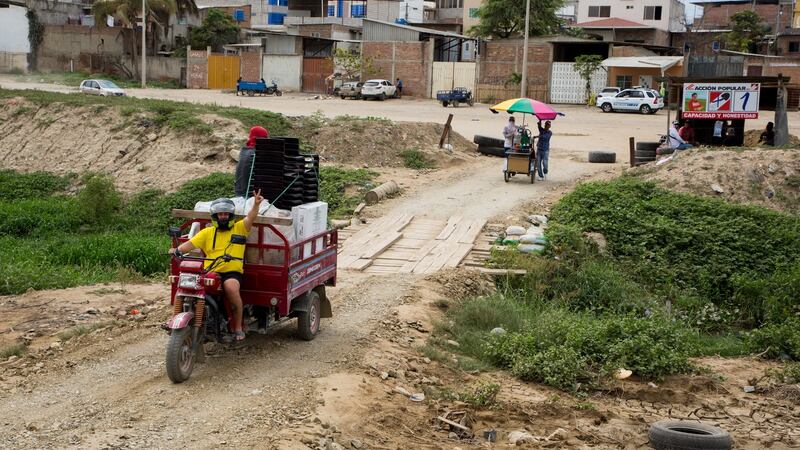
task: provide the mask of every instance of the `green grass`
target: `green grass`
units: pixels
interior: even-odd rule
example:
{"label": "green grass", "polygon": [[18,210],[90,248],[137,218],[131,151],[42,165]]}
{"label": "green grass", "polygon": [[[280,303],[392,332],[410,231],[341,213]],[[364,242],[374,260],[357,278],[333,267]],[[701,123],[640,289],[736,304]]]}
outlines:
{"label": "green grass", "polygon": [[[283,136],[291,134],[293,128],[291,122],[283,115],[270,112],[236,107],[229,107],[207,104],[197,104],[186,102],[178,102],[130,97],[103,97],[78,94],[68,94],[31,90],[14,90],[0,89],[0,99],[22,97],[40,106],[47,106],[60,103],[71,107],[95,107],[99,105],[118,108],[124,116],[143,114],[152,118],[158,125],[170,127],[178,131],[193,131],[205,134],[211,133],[211,127],[198,118],[202,115],[213,114],[239,121],[247,129],[257,124],[266,127],[272,136]],[[22,115],[33,111],[27,107],[20,107],[11,115]]]}
{"label": "green grass", "polygon": [[60,176],[45,172],[18,173],[12,170],[4,169],[0,171],[0,200],[32,199],[48,197],[54,194],[64,192],[70,185],[74,179],[74,175]]}
{"label": "green grass", "polygon": [[57,334],[60,341],[64,342],[76,337],[88,334],[107,325],[112,322],[100,322],[86,325],[78,325],[74,327],[68,329]]}
{"label": "green grass", "polygon": [[[378,174],[365,169],[349,169],[334,167],[321,167],[320,172],[320,200],[328,203],[328,213],[331,218],[348,217],[352,214],[355,208],[363,199],[363,193],[374,187],[372,181]],[[357,192],[355,195],[348,195],[346,191],[348,187],[355,187]]]}
{"label": "green grass", "polygon": [[23,344],[14,344],[0,349],[0,361],[7,359],[12,356],[20,357],[24,355],[28,348]]}
{"label": "green grass", "polygon": [[[142,83],[138,80],[129,80],[113,75],[98,73],[92,73],[85,71],[78,71],[76,72],[34,72],[27,74],[20,74],[19,78],[24,81],[31,82],[38,82],[50,84],[55,84],[78,87],[83,80],[88,79],[101,79],[113,81],[117,85],[122,88],[140,88]],[[181,88],[179,81],[175,80],[148,80],[147,84],[150,88],[173,89],[177,89]]]}
{"label": "green grass", "polygon": [[407,168],[420,170],[421,169],[426,169],[435,167],[435,165],[425,154],[418,150],[414,149],[408,149],[400,152],[399,155],[403,160],[404,166]]}

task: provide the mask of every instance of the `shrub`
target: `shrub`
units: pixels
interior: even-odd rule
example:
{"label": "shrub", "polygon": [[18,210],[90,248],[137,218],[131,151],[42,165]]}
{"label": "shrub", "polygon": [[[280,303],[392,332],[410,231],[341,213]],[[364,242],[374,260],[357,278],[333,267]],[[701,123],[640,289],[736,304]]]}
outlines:
{"label": "shrub", "polygon": [[73,177],[71,175],[61,176],[46,172],[19,173],[15,171],[5,169],[0,171],[0,200],[31,199],[35,198],[39,199],[51,196],[55,193],[62,192],[67,189]]}
{"label": "shrub", "polygon": [[78,213],[77,204],[73,198],[50,197],[48,198],[36,198],[24,199],[7,202],[0,201],[0,235],[22,236],[37,235],[46,232],[56,231],[60,234],[76,231],[83,222]]}
{"label": "shrub", "polygon": [[319,199],[328,203],[328,208],[329,216],[334,218],[345,215],[350,215],[354,209],[361,200],[361,195],[348,195],[345,188],[352,187],[356,187],[358,191],[363,191],[372,188],[371,180],[377,175],[376,173],[365,169],[347,169],[336,167],[321,167],[319,177],[320,182],[319,191]]}
{"label": "shrub", "polygon": [[495,399],[500,390],[499,384],[482,380],[465,390],[456,392],[446,391],[444,393],[446,398],[467,403],[477,407],[491,406],[495,404]]}
{"label": "shrub", "polygon": [[[552,211],[551,222],[572,225],[583,231],[600,232],[607,238],[609,251],[615,257],[628,262],[637,280],[656,289],[674,285],[681,289],[690,289],[721,307],[734,295],[737,278],[745,275],[753,279],[766,277],[795,263],[800,255],[800,218],[758,207],[729,204],[719,200],[669,192],[651,183],[624,177],[614,181],[583,184],[562,199]],[[737,306],[744,311],[764,300],[739,297]]]}
{"label": "shrub", "polygon": [[764,353],[767,357],[789,357],[800,362],[800,318],[792,317],[778,324],[770,324],[752,331],[749,345],[752,352]]}
{"label": "shrub", "polygon": [[48,261],[60,265],[119,267],[129,267],[143,275],[151,275],[159,273],[165,273],[168,267],[169,259],[166,252],[169,247],[169,238],[165,235],[155,235],[147,233],[120,232],[122,233],[103,233],[81,236],[67,236],[52,242],[44,248]]}
{"label": "shrub", "polygon": [[399,155],[403,160],[405,167],[411,169],[425,169],[435,167],[434,163],[428,159],[426,155],[420,151],[415,149],[408,149],[400,152]]}
{"label": "shrub", "polygon": [[121,206],[121,197],[114,186],[113,182],[109,176],[101,174],[86,174],[83,179],[84,186],[77,196],[78,214],[84,222],[92,224],[110,224],[115,214]]}

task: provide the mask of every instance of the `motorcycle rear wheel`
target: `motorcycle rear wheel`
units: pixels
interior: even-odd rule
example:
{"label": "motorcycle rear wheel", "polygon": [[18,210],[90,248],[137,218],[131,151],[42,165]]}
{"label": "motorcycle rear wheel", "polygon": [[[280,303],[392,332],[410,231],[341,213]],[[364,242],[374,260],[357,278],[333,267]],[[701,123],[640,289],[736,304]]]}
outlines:
{"label": "motorcycle rear wheel", "polygon": [[170,336],[166,353],[166,368],[168,376],[173,383],[181,383],[189,378],[193,369],[195,358],[193,351],[192,332],[194,327],[188,326],[178,330],[173,330]]}

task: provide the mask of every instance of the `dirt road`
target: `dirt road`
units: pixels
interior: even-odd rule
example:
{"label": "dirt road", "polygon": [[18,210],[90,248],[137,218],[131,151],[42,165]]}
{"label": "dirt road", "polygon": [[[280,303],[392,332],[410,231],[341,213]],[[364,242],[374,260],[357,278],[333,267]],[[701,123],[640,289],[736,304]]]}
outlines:
{"label": "dirt road", "polygon": [[[168,89],[128,89],[128,94],[136,97],[244,107],[278,112],[290,116],[309,115],[319,111],[330,117],[346,115],[384,117],[394,121],[418,121],[444,123],[449,113],[455,114],[452,124],[455,131],[470,139],[476,134],[499,137],[507,119],[507,114],[492,114],[486,104],[477,104],[473,107],[445,108],[433,100],[405,98],[398,100],[377,101],[343,100],[338,98],[316,99],[311,94],[293,93],[278,97],[241,97],[229,92],[208,90]],[[599,109],[573,105],[557,105],[557,109],[567,115],[557,118],[553,126],[552,157],[560,150],[585,152],[591,150],[616,151],[619,159],[628,160],[628,137],[632,136],[641,141],[657,140],[658,134],[664,134],[668,123],[666,111],[662,111],[654,115],[623,113],[604,114]],[[75,88],[50,84],[23,82],[12,76],[0,76],[0,87],[11,89],[35,89],[62,92],[76,92]],[[759,119],[746,121],[746,129],[763,129],[768,121],[774,121],[774,112],[762,111]],[[789,112],[789,130],[791,134],[800,135],[800,112]]]}
{"label": "dirt road", "polygon": [[[168,311],[164,307],[135,328],[113,328],[92,334],[76,343],[66,343],[63,351],[51,352],[40,363],[33,361],[3,375],[6,388],[0,392],[0,447],[20,448],[80,446],[84,448],[130,447],[143,448],[184,446],[210,448],[224,445],[283,448],[305,447],[295,437],[283,437],[276,432],[308,425],[314,416],[320,396],[315,378],[330,377],[357,380],[365,352],[374,345],[373,330],[409,293],[419,279],[411,276],[378,277],[350,271],[339,274],[340,286],[330,291],[336,317],[323,321],[323,332],[311,344],[295,339],[293,322],[266,336],[251,336],[245,349],[213,352],[196,370],[189,382],[175,386],[166,379],[163,359],[167,335],[157,327]],[[530,185],[525,179],[503,183],[497,159],[482,158],[473,163],[442,173],[443,178],[393,200],[382,207],[430,217],[444,217],[455,212],[477,218],[487,218],[565,186],[596,167],[585,164],[565,165],[566,170],[554,169],[549,181]],[[139,293],[135,285],[127,287],[133,297],[127,301],[135,301]],[[168,287],[163,285],[160,303],[165,304]],[[13,300],[15,305],[26,303],[25,295]],[[80,290],[69,295],[82,298]],[[152,286],[145,290],[152,296]]]}

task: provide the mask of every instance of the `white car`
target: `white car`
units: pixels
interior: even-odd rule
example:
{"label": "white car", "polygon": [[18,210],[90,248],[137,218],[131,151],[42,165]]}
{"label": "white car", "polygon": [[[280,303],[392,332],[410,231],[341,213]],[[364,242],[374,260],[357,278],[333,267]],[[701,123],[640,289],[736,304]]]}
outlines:
{"label": "white car", "polygon": [[98,79],[83,80],[78,90],[84,93],[92,95],[107,96],[126,96],[126,93],[121,88],[111,81]]}
{"label": "white car", "polygon": [[621,88],[617,87],[605,87],[598,93],[596,97],[598,101],[601,97],[612,97],[618,94],[621,90]]}
{"label": "white car", "polygon": [[388,97],[396,97],[397,91],[397,87],[393,85],[390,81],[382,79],[373,79],[364,83],[361,89],[361,96],[363,100],[367,100],[369,98],[376,98],[382,100]]}
{"label": "white car", "polygon": [[663,98],[659,96],[658,92],[651,89],[639,88],[641,89],[626,89],[612,97],[603,97],[597,99],[597,105],[603,112],[622,111],[636,111],[645,114],[654,114],[664,107],[664,103]]}

